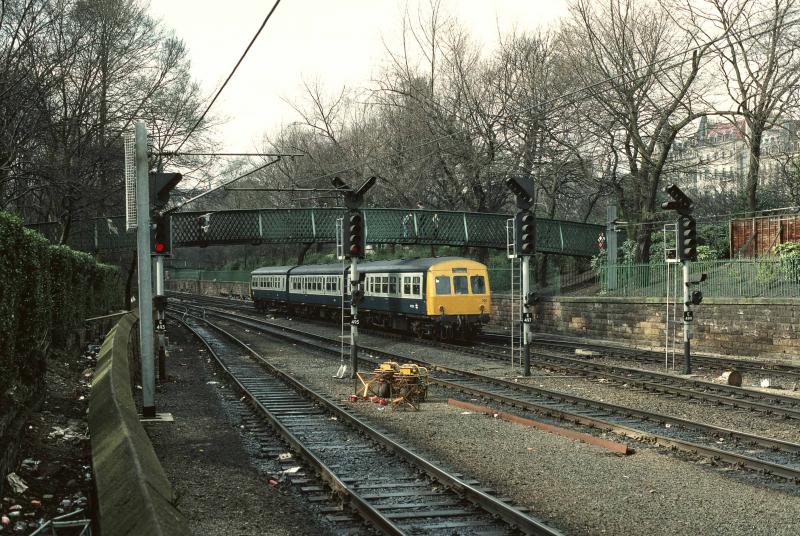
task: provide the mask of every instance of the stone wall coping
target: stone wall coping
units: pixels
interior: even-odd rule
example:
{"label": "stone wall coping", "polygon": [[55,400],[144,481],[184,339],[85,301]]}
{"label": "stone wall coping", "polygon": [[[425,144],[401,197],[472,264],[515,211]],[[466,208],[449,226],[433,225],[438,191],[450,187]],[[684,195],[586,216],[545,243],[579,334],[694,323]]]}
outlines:
{"label": "stone wall coping", "polygon": [[134,312],[123,317],[108,333],[101,348],[91,390],[88,419],[91,438],[91,450],[97,501],[97,515],[100,531],[104,535],[124,536],[128,535],[181,536],[190,534],[187,521],[174,505],[175,495],[139,418],[132,393],[129,361],[131,344],[136,339],[131,336],[139,316]]}

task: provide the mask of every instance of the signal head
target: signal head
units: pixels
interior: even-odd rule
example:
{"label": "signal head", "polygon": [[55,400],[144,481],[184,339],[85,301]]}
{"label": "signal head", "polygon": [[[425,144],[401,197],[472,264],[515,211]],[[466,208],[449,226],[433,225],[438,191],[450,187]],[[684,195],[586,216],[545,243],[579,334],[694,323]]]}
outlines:
{"label": "signal head", "polygon": [[681,216],[678,220],[678,255],[680,260],[684,261],[686,260],[693,261],[697,261],[697,244],[696,223],[695,219],[690,216]]}
{"label": "signal head", "polygon": [[533,203],[534,194],[532,181],[525,181],[517,177],[511,176],[506,178],[504,182],[511,192],[515,195],[517,203],[517,207],[521,209],[528,209]]}
{"label": "signal head", "polygon": [[363,221],[363,217],[359,211],[351,211],[349,217],[349,246],[348,251],[350,257],[359,257],[363,256],[365,248]]}
{"label": "signal head", "polygon": [[666,202],[661,205],[662,209],[667,210],[675,210],[683,215],[689,215],[693,209],[693,202],[677,185],[673,184],[665,188],[665,192],[674,200]]}

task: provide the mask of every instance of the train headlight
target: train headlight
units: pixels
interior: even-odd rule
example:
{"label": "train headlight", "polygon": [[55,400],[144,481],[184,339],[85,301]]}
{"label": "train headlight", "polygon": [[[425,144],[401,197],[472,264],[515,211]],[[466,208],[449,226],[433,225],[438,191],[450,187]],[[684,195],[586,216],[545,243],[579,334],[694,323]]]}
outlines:
{"label": "train headlight", "polygon": [[439,306],[439,311],[443,316],[445,312],[445,310],[444,306]]}

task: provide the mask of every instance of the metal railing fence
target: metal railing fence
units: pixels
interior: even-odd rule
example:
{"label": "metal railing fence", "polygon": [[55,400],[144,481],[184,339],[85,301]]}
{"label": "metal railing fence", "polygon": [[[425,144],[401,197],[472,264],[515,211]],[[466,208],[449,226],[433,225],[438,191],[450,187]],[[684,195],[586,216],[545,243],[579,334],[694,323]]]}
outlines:
{"label": "metal railing fence", "polygon": [[[760,258],[755,259],[702,261],[691,263],[692,275],[707,274],[709,278],[698,287],[706,297],[743,298],[800,298],[800,259]],[[605,265],[598,270],[597,279],[600,294],[610,296],[653,297],[665,297],[667,292],[667,263],[654,263],[652,264],[622,264],[616,266],[616,287],[609,288],[609,268]]]}

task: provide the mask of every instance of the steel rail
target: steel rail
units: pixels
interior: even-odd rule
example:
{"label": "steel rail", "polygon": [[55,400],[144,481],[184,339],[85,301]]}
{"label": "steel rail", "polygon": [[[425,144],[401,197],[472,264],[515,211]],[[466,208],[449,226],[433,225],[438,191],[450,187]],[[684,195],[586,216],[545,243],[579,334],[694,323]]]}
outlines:
{"label": "steel rail", "polygon": [[[700,399],[716,404],[762,412],[765,414],[800,420],[800,399],[782,395],[761,392],[746,388],[724,385],[652,371],[628,367],[595,363],[546,352],[536,349],[533,366],[545,366],[575,372],[588,377],[601,377],[632,385],[653,392],[670,394],[692,399]],[[436,340],[425,340],[426,344],[430,344],[450,350],[484,356],[493,359],[508,359],[509,355],[498,351],[485,349],[488,345],[480,342],[478,347],[448,343]],[[402,339],[402,336],[393,333],[361,328],[364,333],[382,337]],[[217,304],[217,298],[203,297],[207,303]],[[245,306],[230,304],[229,308],[248,308]],[[675,385],[677,383],[685,384],[691,387]]]}
{"label": "steel rail", "polygon": [[[646,390],[677,395],[692,399],[700,399],[715,403],[777,415],[787,418],[800,419],[800,399],[783,395],[764,393],[750,389],[720,384],[658,372],[623,366],[603,364],[541,351],[539,348],[533,350],[534,356],[532,365],[540,367],[557,368],[590,377],[601,377],[636,386]],[[494,350],[443,343],[436,344],[447,349],[479,355],[498,360],[508,360],[509,354]]]}
{"label": "steel rail", "polygon": [[[229,332],[205,319],[194,317],[207,323],[237,344],[271,374],[281,380],[303,396],[311,399],[341,420],[349,424],[381,445],[422,470],[433,478],[494,516],[498,517],[511,526],[527,534],[557,536],[561,533],[515,508],[440,468],[390,438],[339,406],[333,401],[309,388],[296,379],[277,368],[242,341]],[[248,393],[247,395],[278,426],[282,436],[309,459],[320,472],[329,475],[325,479],[333,489],[355,500],[360,514],[390,534],[406,534],[402,532],[395,532],[395,525],[362,499],[331,470],[286,429],[269,410]],[[232,378],[243,392],[247,393],[247,389],[222,363],[215,354],[215,359]],[[213,355],[213,350],[198,333],[179,318],[173,316],[176,320],[180,321],[201,339]]]}
{"label": "steel rail", "polygon": [[[485,384],[490,384],[552,400],[558,400],[576,406],[663,424],[673,425],[723,438],[727,438],[794,455],[800,454],[800,444],[794,443],[700,423],[666,415],[615,405],[495,378],[432,363],[412,357],[393,353],[374,348],[362,347],[365,352],[390,359],[417,363],[427,367],[432,371],[452,375]],[[591,417],[572,411],[564,410],[464,385],[454,381],[431,376],[430,381],[447,388],[453,388],[473,395],[496,400],[504,404],[540,412],[569,421],[608,431],[614,431],[632,439],[649,441],[691,453],[704,454],[714,459],[721,459],[727,462],[781,477],[791,481],[800,482],[800,469],[763,460],[639,429],[622,426],[604,419]],[[338,354],[340,341],[315,334],[237,314],[212,311],[207,314],[239,323],[331,353]],[[328,345],[335,342],[336,348]],[[369,364],[376,362],[365,359]],[[314,338],[317,342],[307,340]]]}
{"label": "steel rail", "polygon": [[[289,430],[281,423],[280,419],[261,402],[240,380],[238,376],[231,371],[202,335],[183,319],[173,316],[175,320],[180,322],[198,338],[214,358],[218,365],[238,387],[240,392],[252,403],[256,406],[289,445],[302,455],[305,460],[317,470],[320,476],[331,488],[335,492],[347,498],[349,502],[363,518],[382,530],[385,534],[402,535],[407,534],[375,509],[354,490],[340,479],[331,469],[310,450]],[[195,317],[199,320],[206,322],[238,344],[258,359],[260,364],[272,367],[233,335],[203,319]],[[277,376],[273,367],[269,372]]]}
{"label": "steel rail", "polygon": [[[568,348],[572,351],[577,348],[582,348],[602,352],[613,358],[658,363],[663,363],[664,353],[643,349],[626,348],[611,344],[589,343],[568,340],[550,336],[544,336],[540,335],[534,337],[532,344],[539,346],[549,346],[555,348]],[[704,366],[713,369],[731,368],[735,370],[779,374],[795,378],[800,378],[800,366],[778,363],[760,362],[751,360],[693,355],[692,358],[695,364]],[[495,334],[484,334],[485,337],[502,337]]]}

